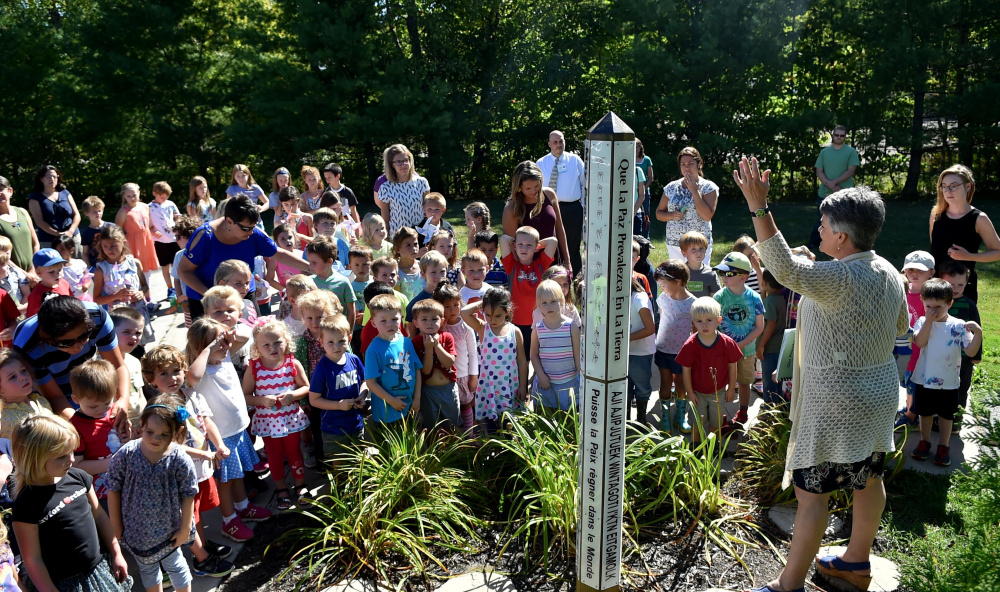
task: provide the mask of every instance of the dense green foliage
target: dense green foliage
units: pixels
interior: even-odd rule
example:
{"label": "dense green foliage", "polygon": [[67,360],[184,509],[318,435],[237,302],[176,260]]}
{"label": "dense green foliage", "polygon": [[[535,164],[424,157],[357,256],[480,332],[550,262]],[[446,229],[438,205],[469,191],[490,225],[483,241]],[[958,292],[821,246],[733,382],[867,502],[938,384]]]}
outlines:
{"label": "dense green foliage", "polygon": [[587,127],[613,109],[637,131],[665,182],[676,174],[673,157],[682,145],[696,144],[707,157],[710,178],[724,179],[726,165],[743,153],[757,154],[780,173],[788,195],[813,195],[815,155],[835,121],[845,123],[864,160],[859,179],[893,193],[927,192],[938,170],[956,160],[972,166],[984,186],[996,186],[1000,172],[1000,45],[1000,3],[969,0],[816,0],[812,2],[647,0],[520,1],[316,0],[1,0],[0,11],[0,75],[6,84],[0,102],[0,173],[12,179],[23,199],[34,171],[45,162],[59,165],[76,195],[108,195],[124,182],[170,181],[183,202],[188,177],[201,173],[218,189],[238,161],[250,165],[264,189],[275,167],[340,161],[362,199],[381,168],[381,149],[401,140],[417,153],[418,170],[449,197],[503,197],[515,163],[543,155],[548,130],[565,129],[571,150],[579,150]]}

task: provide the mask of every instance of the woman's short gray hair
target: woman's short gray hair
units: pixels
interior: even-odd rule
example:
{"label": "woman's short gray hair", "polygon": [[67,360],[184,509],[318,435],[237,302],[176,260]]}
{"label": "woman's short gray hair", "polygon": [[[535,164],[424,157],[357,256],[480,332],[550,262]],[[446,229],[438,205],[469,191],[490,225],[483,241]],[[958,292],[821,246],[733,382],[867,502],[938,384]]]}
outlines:
{"label": "woman's short gray hair", "polygon": [[820,215],[826,215],[830,229],[834,232],[843,232],[849,237],[854,247],[861,251],[871,250],[881,230],[885,220],[885,204],[879,193],[867,186],[858,186],[837,191],[825,198],[820,206]]}

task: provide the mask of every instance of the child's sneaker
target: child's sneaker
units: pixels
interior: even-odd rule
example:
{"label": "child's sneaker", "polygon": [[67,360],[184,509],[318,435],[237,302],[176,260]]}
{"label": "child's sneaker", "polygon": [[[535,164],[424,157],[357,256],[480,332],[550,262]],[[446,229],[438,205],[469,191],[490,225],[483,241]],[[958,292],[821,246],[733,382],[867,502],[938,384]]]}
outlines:
{"label": "child's sneaker", "polygon": [[732,421],[733,424],[741,428],[748,420],[747,410],[740,409],[734,417]]}
{"label": "child's sneaker", "polygon": [[916,427],[918,424],[918,420],[917,416],[912,419],[908,418],[905,412],[900,414],[896,421],[894,425],[894,431],[902,427]]}
{"label": "child's sneaker", "polygon": [[203,562],[193,561],[192,566],[192,574],[199,577],[211,577],[220,578],[226,576],[234,570],[234,564],[211,554]]}
{"label": "child's sneaker", "polygon": [[222,528],[222,535],[234,541],[241,543],[246,541],[253,537],[253,531],[246,526],[239,517],[239,515],[227,524],[224,524]]}
{"label": "child's sneaker", "polygon": [[246,522],[260,522],[269,519],[272,515],[270,511],[264,508],[249,503],[246,508],[238,512],[239,518]]}
{"label": "child's sneaker", "polygon": [[232,547],[223,544],[208,540],[206,540],[203,544],[206,551],[211,555],[221,558],[227,558],[232,552]]}
{"label": "child's sneaker", "polygon": [[918,460],[925,460],[929,457],[931,445],[929,441],[921,440],[918,445],[916,449],[912,452],[911,456]]}
{"label": "child's sneaker", "polygon": [[936,464],[942,466],[948,466],[951,464],[950,451],[950,447],[939,445],[933,461]]}
{"label": "child's sneaker", "polygon": [[314,452],[313,447],[307,445],[303,447],[303,463],[306,468],[314,469],[317,465],[317,460]]}
{"label": "child's sneaker", "polygon": [[168,288],[168,290],[167,294],[168,300],[171,298],[176,297],[176,293],[175,288],[171,287],[172,288]]}
{"label": "child's sneaker", "polygon": [[254,465],[253,469],[257,476],[262,479],[265,479],[270,476],[269,464],[267,460],[261,460],[258,464]]}

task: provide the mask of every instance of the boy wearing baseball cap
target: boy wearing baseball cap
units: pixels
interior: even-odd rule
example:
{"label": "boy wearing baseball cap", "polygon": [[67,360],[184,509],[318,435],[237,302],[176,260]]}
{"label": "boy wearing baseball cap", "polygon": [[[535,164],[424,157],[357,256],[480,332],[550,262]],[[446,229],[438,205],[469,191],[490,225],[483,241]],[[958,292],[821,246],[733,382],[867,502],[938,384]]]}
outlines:
{"label": "boy wearing baseball cap", "polygon": [[733,420],[734,424],[741,425],[746,423],[751,387],[755,377],[756,338],[762,334],[764,327],[764,311],[763,302],[759,294],[745,285],[752,269],[751,261],[741,252],[730,252],[715,268],[724,287],[715,293],[713,297],[720,305],[722,321],[718,330],[734,340],[743,353],[743,357],[737,364],[737,371],[739,410]]}
{"label": "boy wearing baseball cap", "polygon": [[44,248],[36,252],[33,256],[32,262],[39,279],[39,281],[29,294],[26,317],[34,316],[38,311],[42,303],[50,293],[72,296],[70,285],[62,276],[62,269],[68,263],[54,248]]}
{"label": "boy wearing baseball cap", "polygon": [[909,379],[915,369],[920,350],[917,346],[912,344],[914,323],[925,314],[925,308],[921,298],[921,291],[924,284],[935,275],[935,261],[932,255],[926,251],[913,251],[906,256],[902,271],[906,278],[907,292],[906,296],[910,319],[910,329],[905,336],[898,337],[894,351],[901,377],[901,385],[905,387],[907,392],[907,399],[905,408],[901,410],[895,424],[895,429],[907,425],[917,427],[917,416],[912,411],[914,391],[915,387]]}

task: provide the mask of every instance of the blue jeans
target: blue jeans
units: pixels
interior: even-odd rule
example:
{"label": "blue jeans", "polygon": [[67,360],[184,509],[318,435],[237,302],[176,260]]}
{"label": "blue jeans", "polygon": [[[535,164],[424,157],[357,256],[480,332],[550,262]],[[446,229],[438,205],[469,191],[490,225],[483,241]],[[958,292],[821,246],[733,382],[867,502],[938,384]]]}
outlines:
{"label": "blue jeans", "polygon": [[579,411],[580,389],[580,378],[579,374],[573,378],[563,382],[551,382],[549,389],[544,389],[538,384],[537,377],[535,379],[535,401],[545,408],[552,409],[559,409],[568,412],[573,404]]}
{"label": "blue jeans", "polygon": [[762,363],[762,369],[763,395],[765,403],[776,404],[782,401],[780,383],[773,380],[772,375],[777,368],[779,363],[779,353],[773,353],[769,354],[765,353]]}
{"label": "blue jeans", "polygon": [[653,369],[654,354],[647,355],[629,355],[628,378],[628,386],[627,405],[631,407],[631,402],[634,398],[640,403],[644,403],[648,401],[652,392],[652,385],[651,385]]}
{"label": "blue jeans", "polygon": [[162,583],[161,566],[169,574],[171,582],[175,588],[179,589],[189,586],[193,579],[187,561],[184,557],[181,548],[175,548],[170,554],[164,557],[157,562],[150,564],[144,564],[137,561],[142,582],[144,588],[150,588]]}

